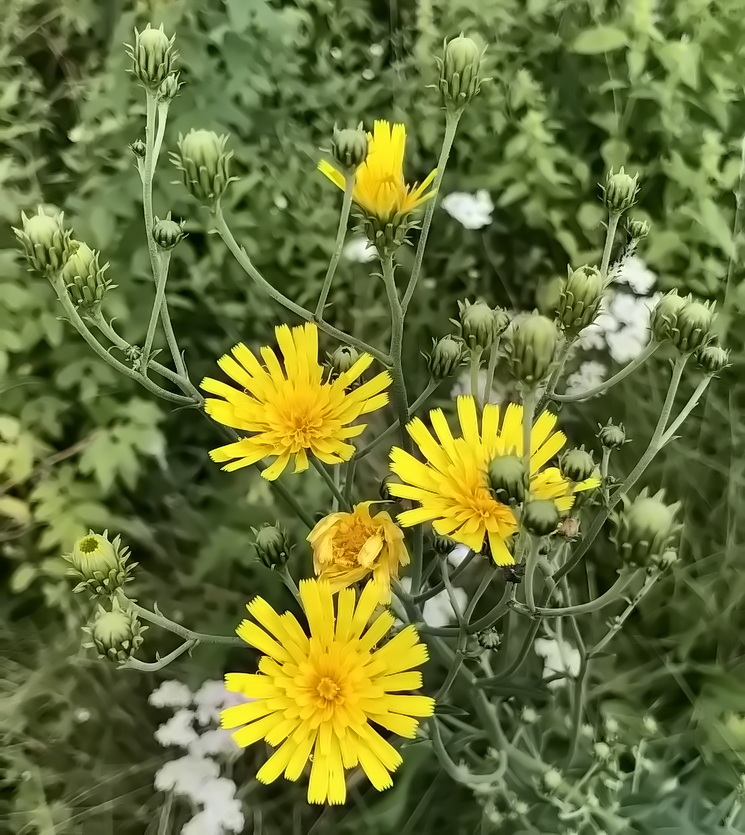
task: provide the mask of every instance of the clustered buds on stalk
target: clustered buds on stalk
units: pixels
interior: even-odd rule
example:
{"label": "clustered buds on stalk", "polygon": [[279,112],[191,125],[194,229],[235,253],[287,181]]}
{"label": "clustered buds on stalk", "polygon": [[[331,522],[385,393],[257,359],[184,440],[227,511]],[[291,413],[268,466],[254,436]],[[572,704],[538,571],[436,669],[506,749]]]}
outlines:
{"label": "clustered buds on stalk", "polygon": [[267,524],[257,530],[252,528],[255,538],[255,544],[257,555],[263,564],[271,569],[284,567],[290,557],[291,544],[288,533],[282,525],[278,523],[274,525]]}
{"label": "clustered buds on stalk", "polygon": [[506,504],[520,504],[525,500],[529,487],[529,477],[523,458],[512,453],[512,455],[499,455],[489,463],[487,469],[487,480],[491,492],[496,501]]}
{"label": "clustered buds on stalk", "polygon": [[184,230],[185,221],[176,222],[172,220],[169,213],[168,217],[162,220],[155,216],[152,232],[152,236],[157,246],[166,251],[173,249],[185,236]]}
{"label": "clustered buds on stalk", "polygon": [[133,142],[129,146],[131,150],[135,156],[138,160],[144,160],[147,151],[145,143],[140,139],[138,139]]}
{"label": "clustered buds on stalk", "polygon": [[71,238],[72,232],[64,227],[64,217],[62,213],[49,214],[40,206],[36,214],[29,217],[22,212],[22,229],[12,228],[23,249],[24,254],[30,266],[39,272],[51,275],[59,272],[65,264],[74,250]]}
{"label": "clustered buds on stalk", "polygon": [[630,239],[637,242],[647,237],[650,230],[650,224],[646,221],[635,219],[629,219],[626,224],[626,230]]}
{"label": "clustered buds on stalk", "polygon": [[596,267],[585,265],[573,271],[568,270],[568,276],[562,287],[556,311],[558,321],[565,330],[573,333],[577,333],[593,322],[597,315],[602,301],[605,288],[605,283],[600,272]]}
{"label": "clustered buds on stalk", "polygon": [[479,48],[473,40],[461,35],[445,43],[443,58],[437,60],[440,71],[439,88],[445,108],[456,112],[462,110],[480,91],[482,80],[480,73],[484,50]]}
{"label": "clustered buds on stalk", "polygon": [[130,659],[143,643],[143,632],[148,628],[142,626],[137,617],[132,611],[123,609],[117,599],[113,599],[111,611],[99,605],[91,626],[84,627],[84,631],[90,636],[91,641],[83,645],[88,648],[94,647],[101,656],[119,664],[123,664]]}
{"label": "clustered buds on stalk", "polygon": [[559,461],[559,468],[562,475],[568,480],[575,483],[584,481],[592,476],[596,469],[595,463],[591,454],[582,447],[567,450],[561,457]]}
{"label": "clustered buds on stalk", "polygon": [[71,553],[62,556],[71,565],[67,575],[79,581],[72,591],[75,593],[86,591],[96,595],[110,595],[132,580],[131,571],[138,564],[129,562],[130,550],[121,544],[121,539],[118,535],[110,542],[107,531],[100,535],[90,530],[87,535],[76,541]]}
{"label": "clustered buds on stalk", "polygon": [[108,268],[108,263],[101,266],[99,260],[100,252],[91,249],[85,242],[71,241],[72,253],[60,273],[74,305],[87,313],[94,313],[100,306],[106,292],[113,286],[111,282],[105,278],[105,273]]}
{"label": "clustered buds on stalk", "polygon": [[602,447],[611,450],[617,450],[627,442],[625,428],[623,423],[615,424],[609,419],[607,425],[599,427],[598,438]]}
{"label": "clustered buds on stalk", "polygon": [[331,147],[331,153],[339,168],[345,173],[352,173],[366,160],[368,152],[368,135],[363,129],[361,122],[356,129],[349,128],[340,130],[334,125]]}
{"label": "clustered buds on stalk", "polygon": [[708,345],[714,339],[713,328],[715,317],[715,303],[696,300],[693,296],[682,297],[674,290],[663,296],[653,311],[651,319],[651,328],[655,339],[659,342],[670,341],[681,353],[691,353]]}
{"label": "clustered buds on stalk", "polygon": [[452,376],[455,372],[464,362],[466,355],[462,341],[454,336],[446,335],[433,343],[433,349],[427,357],[427,362],[429,371],[434,380],[440,381]]}
{"label": "clustered buds on stalk", "polygon": [[181,86],[180,77],[180,73],[172,73],[165,78],[158,86],[156,95],[157,99],[160,103],[170,103],[176,97]]}
{"label": "clustered buds on stalk", "polygon": [[553,500],[532,500],[524,504],[520,521],[522,527],[535,536],[546,536],[556,531],[560,521],[560,513]]}
{"label": "clustered buds on stalk", "polygon": [[515,321],[507,359],[510,372],[514,378],[523,383],[533,385],[541,382],[548,374],[554,362],[559,344],[559,334],[556,324],[550,319],[538,313],[531,313]]}
{"label": "clustered buds on stalk", "polygon": [[638,183],[638,175],[632,176],[626,173],[623,165],[618,172],[609,171],[603,189],[603,201],[610,214],[620,214],[626,211],[634,205],[639,188]]}
{"label": "clustered buds on stalk", "polygon": [[708,374],[717,374],[729,365],[729,351],[723,348],[719,344],[714,343],[698,348],[695,353],[695,357],[700,367]]}
{"label": "clustered buds on stalk", "polygon": [[482,299],[472,303],[467,300],[458,303],[459,311],[459,319],[458,323],[463,339],[470,349],[488,350],[508,327],[510,322],[509,315],[501,308],[491,308]]}
{"label": "clustered buds on stalk", "polygon": [[668,506],[664,500],[664,490],[652,496],[646,488],[633,501],[626,496],[622,496],[622,509],[611,517],[613,528],[612,538],[618,548],[625,563],[633,567],[665,566],[670,560],[669,552],[674,538],[681,528],[676,522],[676,514],[681,506],[679,502]]}
{"label": "clustered buds on stalk", "polygon": [[191,129],[185,136],[178,136],[178,152],[170,154],[173,164],[181,171],[184,185],[196,199],[212,208],[217,204],[229,185],[235,178],[230,176],[230,162],[233,155],[232,151],[225,151],[228,135],[219,135],[212,131]]}
{"label": "clustered buds on stalk", "polygon": [[153,91],[171,74],[172,67],[178,55],[173,46],[175,37],[168,38],[163,29],[162,24],[158,29],[152,28],[149,23],[144,30],[140,31],[135,30],[135,41],[134,46],[126,45],[127,53],[132,61],[132,71],[146,89]]}

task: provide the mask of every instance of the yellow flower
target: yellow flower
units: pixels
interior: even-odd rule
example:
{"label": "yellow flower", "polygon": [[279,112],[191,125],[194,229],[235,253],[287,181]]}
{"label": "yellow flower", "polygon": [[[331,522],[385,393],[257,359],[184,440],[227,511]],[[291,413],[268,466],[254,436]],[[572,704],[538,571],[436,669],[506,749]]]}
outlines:
{"label": "yellow flower", "polygon": [[[500,429],[500,408],[490,403],[483,410],[480,431],[476,405],[472,396],[460,396],[456,402],[462,437],[454,438],[441,409],[431,410],[430,417],[436,439],[419,418],[408,423],[407,430],[428,462],[424,464],[398,447],[391,450],[391,469],[404,483],[390,482],[389,489],[394,495],[418,502],[422,506],[399,513],[398,522],[406,527],[431,521],[436,534],[447,536],[477,552],[482,550],[486,538],[496,565],[512,565],[514,560],[505,543],[519,528],[513,508],[497,501],[488,490],[486,472],[489,463],[499,455],[523,455],[523,407],[515,403],[506,407]],[[576,484],[563,479],[557,467],[544,467],[566,444],[566,436],[560,431],[552,432],[558,418],[545,410],[534,423],[531,431],[530,498],[553,500],[560,511],[567,512],[573,505],[575,492],[597,487],[600,481],[595,477]]]}
{"label": "yellow flower", "polygon": [[[434,192],[428,190],[438,172],[434,169],[421,184],[408,185],[404,180],[403,166],[406,138],[406,130],[404,124],[392,124],[384,120],[375,120],[373,134],[368,133],[368,152],[366,160],[356,169],[353,196],[353,200],[366,214],[386,223],[397,217],[408,215],[433,196]],[[345,189],[345,179],[343,174],[326,160],[320,160],[318,169],[340,188]]]}
{"label": "yellow flower", "polygon": [[403,761],[398,752],[371,723],[405,738],[415,738],[419,718],[432,715],[435,701],[427,696],[401,694],[422,687],[422,674],[412,669],[427,661],[428,655],[413,626],[407,626],[388,642],[375,649],[394,624],[394,616],[386,609],[366,628],[378,604],[377,587],[368,583],[357,602],[354,590],[345,589],[338,594],[336,614],[330,584],[313,579],[300,582],[300,599],[309,627],[309,636],[290,612],[280,615],[259,596],[248,605],[249,612],[258,624],[245,619],[236,630],[240,637],[263,653],[257,674],[234,673],[226,675],[226,688],[254,700],[222,711],[220,724],[225,728],[240,728],[231,735],[238,746],[245,747],[263,739],[277,749],[256,774],[261,783],[271,783],[283,773],[287,780],[298,781],[307,762],[311,760],[308,802],[338,804],[346,801],[345,771],[359,766],[378,791],[391,787],[391,774]]}
{"label": "yellow flower", "polygon": [[307,538],[313,549],[315,574],[321,579],[329,582],[333,593],[360,581],[372,573],[372,583],[378,587],[380,603],[389,603],[391,598],[391,578],[398,578],[400,566],[409,564],[409,558],[402,531],[385,511],[372,516],[369,509],[372,502],[364,502],[353,507],[352,513],[342,512],[332,513],[319,521]]}
{"label": "yellow flower", "polygon": [[239,344],[232,349],[232,357],[225,355],[217,362],[221,369],[238,384],[240,388],[206,377],[200,385],[204,390],[219,397],[205,399],[205,410],[215,421],[251,435],[213,450],[209,453],[216,462],[228,462],[222,469],[231,471],[253,464],[266,457],[276,456],[276,460],[261,473],[265,479],[274,480],[282,473],[293,455],[295,473],[307,469],[309,453],[328,464],[337,464],[350,459],[355,447],[347,441],[363,432],[366,424],[351,425],[359,416],[379,409],[389,401],[384,391],[392,381],[387,371],[350,391],[346,391],[372,363],[372,357],[365,353],[347,370],[331,382],[323,382],[324,370],[318,361],[318,330],[311,323],[291,329],[286,324],[276,328],[275,333],[284,361],[284,372],[274,351],[269,347],[260,348],[263,366],[245,345]]}

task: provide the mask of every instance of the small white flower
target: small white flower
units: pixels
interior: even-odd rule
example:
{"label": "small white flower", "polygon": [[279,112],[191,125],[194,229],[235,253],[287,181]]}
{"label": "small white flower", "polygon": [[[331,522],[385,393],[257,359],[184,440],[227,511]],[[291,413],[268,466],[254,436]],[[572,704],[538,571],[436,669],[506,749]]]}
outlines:
{"label": "small white flower", "polygon": [[376,57],[380,57],[383,53],[383,46],[378,43],[374,43],[369,47],[369,51],[372,56]]}
{"label": "small white flower", "polygon": [[[426,624],[433,627],[442,627],[452,622],[455,617],[455,613],[448,596],[447,592],[444,590],[425,601],[422,610],[423,619]],[[454,594],[458,607],[462,612],[465,608],[468,600],[466,592],[461,587],[454,587]],[[408,592],[411,586],[411,578],[402,578],[401,583],[402,587]]]}
{"label": "small white flower", "polygon": [[441,203],[443,209],[452,217],[467,229],[479,229],[491,223],[494,206],[489,194],[484,188],[473,194],[462,192],[454,192],[444,197]]}
{"label": "small white flower", "polygon": [[[544,659],[543,678],[549,678],[559,673],[565,674],[571,677],[576,677],[579,673],[581,662],[580,652],[565,641],[560,642],[555,639],[537,638],[534,644],[534,652]],[[564,686],[566,679],[557,679],[548,683],[549,688],[554,689]]]}
{"label": "small white flower", "polygon": [[196,718],[198,723],[203,726],[214,722],[218,724],[221,710],[227,707],[244,703],[248,700],[240,694],[227,691],[222,681],[216,680],[205,681],[193,697],[193,702],[196,708]]}
{"label": "small white flower", "polygon": [[73,716],[76,722],[81,723],[85,723],[90,719],[91,715],[90,711],[85,708],[77,708],[74,712]]}
{"label": "small white flower", "polygon": [[160,708],[167,707],[186,707],[191,703],[192,697],[192,691],[184,684],[174,680],[170,680],[164,682],[150,694],[148,701],[152,706]]}
{"label": "small white flower", "polygon": [[615,361],[621,364],[626,364],[640,355],[644,349],[648,341],[648,333],[646,329],[642,334],[638,329],[632,326],[624,328],[616,333],[607,334],[606,340],[610,354]]}
{"label": "small white flower", "polygon": [[594,360],[590,360],[582,363],[577,370],[572,373],[567,377],[566,386],[566,394],[581,394],[597,387],[606,379],[607,369],[604,364]]}
{"label": "small white flower", "polygon": [[633,292],[639,295],[647,295],[655,285],[658,277],[652,271],[648,269],[644,261],[639,256],[632,256],[624,261],[614,278],[615,281],[629,285]]}
{"label": "small white flower", "polygon": [[164,747],[171,746],[188,747],[197,739],[198,735],[192,725],[195,715],[194,711],[181,708],[165,723],[157,729],[154,736],[157,742]]}
{"label": "small white flower", "polygon": [[176,794],[188,797],[197,803],[202,794],[204,784],[219,777],[220,767],[214,760],[190,754],[180,758],[165,763],[155,774],[154,783],[155,789],[159,791],[170,791]]}
{"label": "small white flower", "polygon": [[352,237],[344,246],[342,253],[347,260],[360,263],[366,263],[375,259],[376,255],[376,249],[370,243],[366,237]]}
{"label": "small white flower", "polygon": [[218,728],[217,729],[207,730],[197,737],[189,746],[190,753],[202,756],[213,756],[226,758],[230,758],[237,754],[241,750],[233,741],[231,732]]}

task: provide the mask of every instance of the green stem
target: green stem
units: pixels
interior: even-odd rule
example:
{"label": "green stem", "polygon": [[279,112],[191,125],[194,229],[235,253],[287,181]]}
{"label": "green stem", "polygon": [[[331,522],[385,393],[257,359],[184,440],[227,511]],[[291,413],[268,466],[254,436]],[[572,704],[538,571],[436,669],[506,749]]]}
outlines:
{"label": "green stem", "polygon": [[478,382],[479,382],[479,374],[481,365],[482,349],[477,347],[471,350],[470,357],[470,382],[471,394],[475,399],[478,409],[482,410],[483,406],[483,402],[480,394]]}
{"label": "green stem", "polygon": [[708,376],[701,380],[685,406],[681,411],[678,416],[666,429],[660,441],[660,445],[664,446],[670,442],[674,437],[676,432],[694,409],[703,395],[711,381],[711,376]]}
{"label": "green stem", "polygon": [[547,402],[555,398],[555,391],[561,379],[565,367],[571,353],[577,337],[566,339],[546,388],[538,402],[537,410],[539,414]]}
{"label": "green stem", "polygon": [[493,608],[481,618],[473,623],[469,624],[468,630],[470,634],[475,634],[491,627],[508,611],[515,592],[515,586],[512,584],[506,584],[501,598]]}
{"label": "green stem", "polygon": [[122,666],[144,672],[156,672],[166,667],[183,654],[197,646],[199,642],[193,639],[187,640],[169,654],[153,662],[144,662],[132,657],[127,660]]}
{"label": "green stem", "polygon": [[601,488],[604,502],[607,504],[610,497],[609,474],[609,466],[612,449],[604,447],[602,452],[601,467]]}
{"label": "green stem", "polygon": [[617,212],[610,212],[609,216],[603,253],[600,270],[602,278],[607,279],[612,248],[615,239],[615,235],[621,214]]}
{"label": "green stem", "polygon": [[513,675],[523,664],[532,647],[538,632],[540,624],[540,620],[536,619],[531,624],[527,632],[522,645],[515,658],[504,670],[492,677],[483,679],[479,682],[481,686],[495,684],[499,683]]}
{"label": "green stem", "polygon": [[352,197],[355,179],[355,173],[346,174],[344,195],[334,251],[326,273],[314,315],[316,320],[322,319],[326,303],[341,255],[346,234],[352,203]]}
{"label": "green stem", "polygon": [[[416,604],[422,603],[443,591],[445,587],[443,582],[440,582],[431,588],[417,595],[410,596],[411,600]],[[456,567],[451,575],[451,580],[455,580],[470,564],[477,555],[475,551],[470,551],[461,563]]]}
{"label": "green stem", "polygon": [[279,571],[280,577],[287,588],[298,602],[300,602],[300,595],[298,587],[291,575],[287,565],[283,565]]}
{"label": "green stem", "polygon": [[287,297],[266,280],[254,265],[245,250],[238,244],[227,225],[219,204],[212,215],[216,230],[238,263],[252,280],[260,288],[271,298],[306,322],[315,322],[322,331],[341,342],[352,346],[375,357],[381,364],[387,368],[391,367],[391,358],[372,346],[330,325],[322,319],[316,320],[313,314]]}
{"label": "green stem", "polygon": [[530,386],[526,386],[523,392],[523,458],[528,473],[530,473],[531,445],[531,438],[535,411],[536,399],[536,392],[534,388]]}
{"label": "green stem", "polygon": [[461,112],[447,112],[443,143],[437,165],[437,171],[431,195],[427,202],[420,235],[416,250],[414,263],[408,284],[403,298],[402,305],[403,314],[405,315],[417,285],[421,271],[424,254],[435,208],[437,199],[460,118]]}
{"label": "green stem", "polygon": [[487,374],[482,397],[482,404],[489,404],[492,393],[497,362],[499,355],[499,350],[498,341],[491,346],[487,370]]}
{"label": "green stem", "polygon": [[467,629],[467,618],[460,609],[449,575],[449,566],[446,560],[441,560],[441,574],[443,583],[447,592],[448,599],[456,617],[458,632],[456,648],[445,679],[435,698],[438,703],[444,701],[457,676],[464,659],[468,636]]}
{"label": "green stem", "polygon": [[735,210],[732,233],[732,239],[735,253],[729,257],[725,288],[722,313],[720,318],[722,329],[720,336],[724,343],[731,320],[730,312],[735,296],[732,292],[735,270],[741,261],[738,257],[740,245],[739,239],[742,229],[742,211],[745,204],[745,134],[741,139],[741,151],[739,175],[737,189],[735,193]]}
{"label": "green stem", "polygon": [[345,498],[340,491],[338,486],[327,470],[323,463],[313,456],[309,459],[316,470],[324,480],[333,496],[339,504],[339,506],[348,510],[349,506]]}
{"label": "green stem", "polygon": [[594,600],[585,603],[571,606],[554,608],[525,606],[516,601],[512,604],[512,608],[521,614],[542,617],[573,617],[597,611],[615,602],[622,597],[623,592],[635,577],[636,573],[622,572],[612,586],[605,593]]}
{"label": "green stem", "polygon": [[494,578],[495,574],[491,569],[487,569],[478,586],[467,606],[464,617],[466,624],[470,625],[470,622],[481,598],[488,588]]}
{"label": "green stem", "polygon": [[526,601],[528,612],[532,614],[536,611],[534,596],[534,588],[535,572],[539,556],[539,539],[531,536],[531,546],[526,557],[525,565],[526,569],[523,583],[525,590]]}
{"label": "green stem", "polygon": [[346,469],[343,495],[344,497],[345,504],[350,506],[352,505],[354,482],[356,472],[357,462],[356,456],[348,461]]}
{"label": "green stem", "polygon": [[301,505],[292,492],[291,492],[278,480],[269,482],[270,487],[294,512],[297,516],[310,531],[315,525],[313,519]]}
{"label": "green stem", "polygon": [[144,345],[140,361],[140,370],[144,373],[149,365],[156,328],[161,315],[162,305],[165,298],[165,292],[171,255],[170,252],[160,252],[156,254],[159,264],[155,298],[152,308]]}

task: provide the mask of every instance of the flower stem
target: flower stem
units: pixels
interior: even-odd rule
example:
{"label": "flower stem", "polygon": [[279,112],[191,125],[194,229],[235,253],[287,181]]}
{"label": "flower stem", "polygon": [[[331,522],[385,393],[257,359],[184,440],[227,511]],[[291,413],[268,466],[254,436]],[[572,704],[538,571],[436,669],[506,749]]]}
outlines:
{"label": "flower stem", "polygon": [[161,315],[162,305],[165,298],[165,291],[171,254],[167,252],[159,252],[155,254],[159,264],[157,278],[156,293],[140,361],[140,369],[144,374],[149,364],[156,327]]}
{"label": "flower stem", "polygon": [[480,394],[479,385],[479,374],[481,365],[482,349],[477,347],[471,350],[470,359],[470,384],[471,394],[475,401],[480,412],[483,408],[483,401]]}
{"label": "flower stem", "polygon": [[601,275],[603,279],[607,279],[610,262],[611,253],[617,228],[621,215],[619,212],[610,212],[606,232],[606,236],[600,269]]}
{"label": "flower stem", "polygon": [[498,343],[496,342],[491,346],[485,383],[481,400],[483,405],[489,403],[492,393],[496,368],[499,355],[499,350]]}
{"label": "flower stem", "polygon": [[615,602],[622,597],[623,592],[636,576],[634,573],[622,572],[613,585],[602,595],[594,600],[581,604],[570,606],[553,608],[525,606],[517,601],[512,603],[512,608],[522,614],[541,617],[573,617],[597,611]]}
{"label": "flower stem", "polygon": [[300,595],[298,587],[291,575],[287,565],[283,565],[279,571],[280,576],[284,584],[294,597],[296,601],[300,602]]}
{"label": "flower stem", "polygon": [[446,113],[445,133],[437,167],[437,171],[431,196],[428,200],[416,251],[414,264],[401,306],[404,317],[417,285],[420,276],[424,254],[435,208],[437,199],[462,111]]}
{"label": "flower stem", "polygon": [[697,387],[687,403],[675,419],[665,431],[660,441],[660,445],[664,446],[674,438],[675,433],[697,405],[711,381],[711,376],[707,376],[699,382]]}
{"label": "flower stem", "polygon": [[340,259],[345,238],[351,209],[355,176],[353,172],[346,175],[344,195],[337,233],[334,251],[326,273],[317,305],[315,311],[314,318],[318,320],[322,319],[326,303],[337,267]]}
{"label": "flower stem", "polygon": [[341,508],[349,509],[349,504],[340,491],[338,486],[328,471],[323,463],[313,456],[309,459],[316,470],[321,476],[327,485],[334,498],[338,503]]}
{"label": "flower stem", "polygon": [[127,660],[122,666],[144,672],[156,672],[166,667],[183,654],[197,646],[199,642],[195,639],[190,639],[185,641],[178,647],[166,656],[159,658],[154,662],[144,662],[132,657]]}

